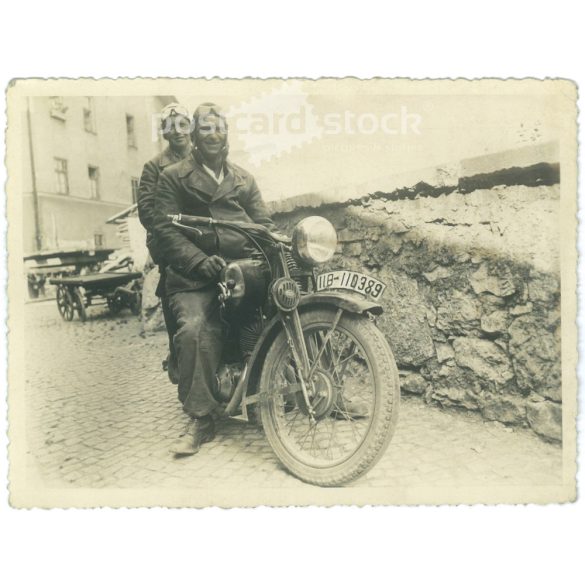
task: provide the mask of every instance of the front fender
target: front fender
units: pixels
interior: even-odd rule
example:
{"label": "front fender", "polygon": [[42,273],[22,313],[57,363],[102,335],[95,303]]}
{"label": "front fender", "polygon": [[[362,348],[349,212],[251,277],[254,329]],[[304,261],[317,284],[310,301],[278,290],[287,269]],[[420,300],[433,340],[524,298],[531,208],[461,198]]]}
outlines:
{"label": "front fender", "polygon": [[367,312],[377,316],[383,313],[383,307],[379,304],[368,300],[358,295],[345,292],[333,291],[322,291],[302,296],[299,305],[300,312],[310,307],[321,305],[331,305],[349,312],[359,314],[363,314]]}

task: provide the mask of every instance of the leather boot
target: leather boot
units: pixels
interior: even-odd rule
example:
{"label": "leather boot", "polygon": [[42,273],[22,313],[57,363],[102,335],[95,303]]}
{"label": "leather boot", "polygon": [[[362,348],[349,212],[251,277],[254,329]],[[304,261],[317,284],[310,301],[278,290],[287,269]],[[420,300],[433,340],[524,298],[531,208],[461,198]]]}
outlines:
{"label": "leather boot", "polygon": [[199,450],[201,445],[212,440],[215,436],[215,425],[212,417],[208,415],[201,418],[193,418],[189,420],[183,432],[171,448],[171,452],[179,457],[195,455]]}

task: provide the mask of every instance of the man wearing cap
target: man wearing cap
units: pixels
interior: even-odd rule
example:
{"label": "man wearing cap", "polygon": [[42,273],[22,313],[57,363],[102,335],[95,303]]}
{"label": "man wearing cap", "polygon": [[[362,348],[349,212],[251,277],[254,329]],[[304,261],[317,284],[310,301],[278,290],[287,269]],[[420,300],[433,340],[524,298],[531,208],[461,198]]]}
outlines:
{"label": "man wearing cap", "polygon": [[219,106],[207,103],[198,107],[194,114],[191,135],[193,146],[190,156],[164,170],[159,181],[155,198],[156,212],[155,233],[160,252],[166,264],[166,292],[171,310],[178,324],[174,340],[179,372],[178,391],[183,408],[189,419],[185,431],[171,450],[177,455],[191,455],[197,452],[203,443],[212,439],[215,433],[213,415],[219,405],[213,396],[216,372],[220,363],[226,331],[220,317],[216,286],[219,273],[229,260],[249,256],[252,251],[248,241],[238,233],[208,226],[187,234],[171,224],[167,216],[180,213],[228,220],[258,223],[275,230],[255,181],[251,174],[228,160],[227,124]]}
{"label": "man wearing cap", "polygon": [[187,108],[177,103],[170,103],[163,108],[160,115],[162,135],[168,143],[167,147],[144,165],[139,185],[138,200],[138,212],[140,220],[147,232],[147,246],[153,262],[159,266],[160,278],[156,293],[161,299],[161,304],[166,327],[169,337],[169,354],[164,363],[168,369],[170,378],[173,383],[177,383],[176,360],[173,344],[173,338],[176,328],[176,324],[169,307],[165,293],[165,265],[157,244],[153,228],[155,208],[154,202],[156,189],[160,175],[164,169],[188,156],[191,150],[190,132],[190,117]]}

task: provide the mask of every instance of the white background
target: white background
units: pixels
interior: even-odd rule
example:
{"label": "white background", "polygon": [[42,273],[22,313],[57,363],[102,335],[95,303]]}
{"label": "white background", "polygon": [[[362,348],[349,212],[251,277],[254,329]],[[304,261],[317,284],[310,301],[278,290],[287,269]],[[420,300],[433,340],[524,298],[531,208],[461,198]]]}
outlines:
{"label": "white background", "polygon": [[[328,583],[566,583],[583,579],[584,503],[560,506],[536,506],[221,510],[148,510],[14,511],[7,506],[5,396],[1,397],[0,427],[0,577],[3,583],[228,583],[312,583],[320,579]],[[69,2],[4,2],[1,19],[0,54],[3,87],[14,77],[221,76],[293,76],[492,77],[566,77],[583,83],[583,22],[575,2],[466,2],[400,3],[353,2],[343,9],[341,3],[293,2],[194,2],[126,3],[103,0],[97,3]],[[5,363],[6,346],[0,346],[0,362]],[[583,452],[583,424],[580,418],[580,447]],[[5,257],[1,258],[2,275],[5,280]]]}

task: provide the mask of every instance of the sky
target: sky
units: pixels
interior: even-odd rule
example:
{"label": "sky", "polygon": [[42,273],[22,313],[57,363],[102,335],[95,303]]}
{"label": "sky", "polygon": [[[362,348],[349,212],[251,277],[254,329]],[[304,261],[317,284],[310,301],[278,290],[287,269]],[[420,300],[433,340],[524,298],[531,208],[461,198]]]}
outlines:
{"label": "sky", "polygon": [[232,81],[212,80],[192,85],[193,90],[176,97],[192,111],[200,103],[209,101],[222,105],[229,122],[230,158],[254,175],[266,200],[275,200],[354,184],[481,155],[557,139],[566,120],[559,114],[564,102],[561,93],[531,84],[513,87],[465,84],[456,87],[426,83],[414,84],[380,81],[348,81],[260,80]]}

